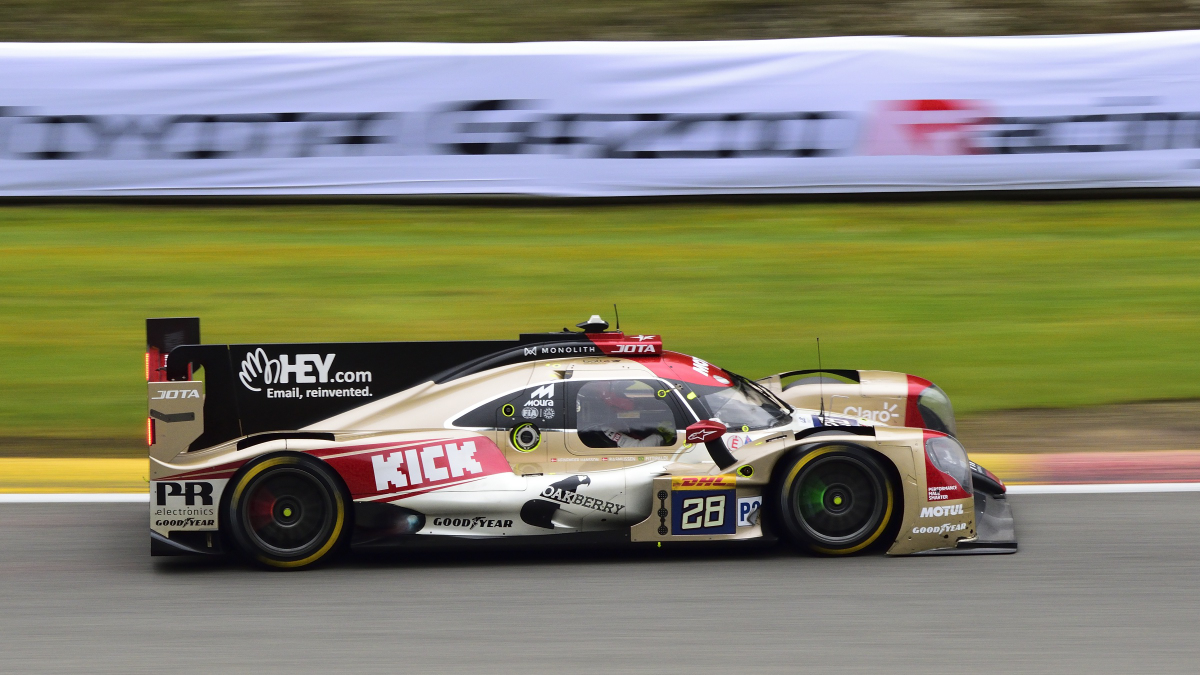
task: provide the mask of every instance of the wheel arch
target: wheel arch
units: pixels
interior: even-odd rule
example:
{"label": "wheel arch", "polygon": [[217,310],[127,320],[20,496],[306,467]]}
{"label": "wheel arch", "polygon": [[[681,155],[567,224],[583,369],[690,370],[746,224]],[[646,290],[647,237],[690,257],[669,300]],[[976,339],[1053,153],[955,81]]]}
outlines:
{"label": "wheel arch", "polygon": [[218,506],[219,535],[228,550],[238,550],[234,539],[231,519],[231,506],[235,497],[239,496],[244,486],[243,478],[259,469],[265,463],[280,459],[295,458],[315,463],[322,467],[332,480],[342,499],[344,506],[344,515],[343,532],[352,532],[355,524],[354,502],[345,480],[335,468],[321,458],[302,451],[281,449],[267,452],[252,458],[234,472],[221,496]]}
{"label": "wheel arch", "polygon": [[841,433],[835,436],[831,431],[830,436],[813,440],[811,436],[803,442],[781,452],[773,465],[768,485],[764,493],[772,505],[770,511],[764,511],[764,520],[772,534],[781,535],[783,531],[782,526],[777,520],[781,517],[777,512],[776,496],[782,491],[783,485],[792,471],[798,471],[802,463],[792,466],[793,461],[827,448],[851,448],[865,453],[877,462],[884,473],[890,487],[892,502],[880,536],[868,546],[868,550],[885,550],[894,544],[907,518],[905,492],[901,469],[893,458],[878,449],[863,443],[861,437],[847,437]]}

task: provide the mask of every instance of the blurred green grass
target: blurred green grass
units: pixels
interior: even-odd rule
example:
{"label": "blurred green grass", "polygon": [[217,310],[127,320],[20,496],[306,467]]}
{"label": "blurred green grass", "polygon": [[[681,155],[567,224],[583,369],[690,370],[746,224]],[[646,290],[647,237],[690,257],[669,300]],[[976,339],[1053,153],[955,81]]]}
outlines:
{"label": "blurred green grass", "polygon": [[753,39],[840,35],[990,35],[1123,32],[1200,28],[1200,4],[1192,0],[905,0],[844,0],[837,2],[806,0],[608,0],[604,2],[544,2],[532,0],[346,0],[335,2],[323,0],[111,0],[104,2],[77,0],[0,0],[0,40],[21,41],[239,42],[246,41],[465,41],[708,39]]}
{"label": "blurred green grass", "polygon": [[512,338],[521,331],[556,330],[619,305],[625,331],[663,333],[668,348],[694,354],[750,376],[815,365],[814,337],[821,336],[825,367],[896,369],[932,378],[950,393],[960,413],[1200,396],[1200,202],[1177,200],[1016,203],[959,202],[932,204],[678,204],[571,206],[364,206],[358,205],[202,207],[90,206],[0,208],[0,437],[138,438],[145,408],[142,360],[146,316],[199,315],[205,342]]}

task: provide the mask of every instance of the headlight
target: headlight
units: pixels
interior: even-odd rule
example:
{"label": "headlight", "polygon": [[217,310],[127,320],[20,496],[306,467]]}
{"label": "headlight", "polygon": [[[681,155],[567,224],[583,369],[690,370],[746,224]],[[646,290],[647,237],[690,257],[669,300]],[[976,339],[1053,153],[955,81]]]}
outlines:
{"label": "headlight", "polygon": [[956,436],[956,425],[952,405],[947,395],[936,385],[932,385],[922,390],[918,398],[917,406],[925,426],[927,428]]}
{"label": "headlight", "polygon": [[928,438],[925,442],[925,451],[930,460],[936,468],[953,478],[969,495],[973,492],[971,474],[966,451],[953,437],[937,435]]}

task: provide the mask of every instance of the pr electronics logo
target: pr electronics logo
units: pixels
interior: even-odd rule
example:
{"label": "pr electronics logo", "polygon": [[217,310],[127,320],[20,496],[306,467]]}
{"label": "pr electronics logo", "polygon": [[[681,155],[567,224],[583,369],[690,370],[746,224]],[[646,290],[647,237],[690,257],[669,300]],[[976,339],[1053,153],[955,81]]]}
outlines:
{"label": "pr electronics logo", "polygon": [[214,502],[213,493],[214,487],[212,483],[205,481],[187,481],[183,482],[164,481],[155,483],[156,497],[156,505],[160,506],[167,505],[167,497],[179,497],[184,499],[187,506],[193,506],[198,503],[205,506],[211,506]]}

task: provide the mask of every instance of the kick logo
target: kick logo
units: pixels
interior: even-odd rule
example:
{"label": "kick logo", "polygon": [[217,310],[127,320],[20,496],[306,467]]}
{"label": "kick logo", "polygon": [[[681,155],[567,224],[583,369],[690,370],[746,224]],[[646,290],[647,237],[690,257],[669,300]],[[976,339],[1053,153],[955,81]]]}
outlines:
{"label": "kick logo", "polygon": [[452,443],[430,446],[419,449],[414,448],[371,457],[376,490],[380,492],[389,491],[389,487],[400,488],[443,482],[454,478],[485,475],[485,469],[475,457],[477,448],[474,441],[467,441],[460,444]]}

